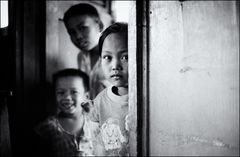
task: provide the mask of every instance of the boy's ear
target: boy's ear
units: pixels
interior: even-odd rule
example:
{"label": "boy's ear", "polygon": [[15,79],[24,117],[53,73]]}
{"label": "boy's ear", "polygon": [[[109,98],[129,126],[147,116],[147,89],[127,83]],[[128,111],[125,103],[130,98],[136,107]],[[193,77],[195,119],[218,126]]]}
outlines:
{"label": "boy's ear", "polygon": [[89,91],[84,93],[86,94],[85,95],[88,100],[90,98],[90,94]]}

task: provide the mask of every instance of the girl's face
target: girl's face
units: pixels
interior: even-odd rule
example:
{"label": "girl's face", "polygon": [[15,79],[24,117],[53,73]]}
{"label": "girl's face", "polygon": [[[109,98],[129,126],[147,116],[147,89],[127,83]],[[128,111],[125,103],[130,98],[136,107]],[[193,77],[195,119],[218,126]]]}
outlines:
{"label": "girl's face", "polygon": [[113,33],[108,35],[105,39],[103,43],[101,57],[101,65],[105,76],[112,84],[113,85],[117,87],[124,87],[128,85],[128,53],[127,36],[122,33]]}
{"label": "girl's face", "polygon": [[57,105],[61,112],[68,114],[82,113],[82,108],[81,104],[87,100],[87,94],[84,87],[82,79],[78,77],[74,77],[70,76],[68,77],[59,78],[56,83],[56,90],[55,88],[56,95],[56,99]]}

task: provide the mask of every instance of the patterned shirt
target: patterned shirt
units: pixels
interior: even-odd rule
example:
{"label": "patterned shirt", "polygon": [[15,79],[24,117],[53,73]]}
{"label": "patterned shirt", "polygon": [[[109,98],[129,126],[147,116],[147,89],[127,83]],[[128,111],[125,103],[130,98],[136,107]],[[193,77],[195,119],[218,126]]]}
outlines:
{"label": "patterned shirt", "polygon": [[47,141],[51,148],[50,147],[51,156],[65,156],[63,157],[70,156],[90,156],[94,155],[94,150],[93,146],[94,140],[96,135],[99,134],[98,124],[90,121],[85,116],[84,119],[84,123],[82,135],[76,136],[70,133],[63,129],[56,116],[49,117],[35,128],[35,131],[43,138]]}
{"label": "patterned shirt", "polygon": [[97,151],[97,155],[106,156],[129,156],[129,132],[127,124],[126,126],[128,114],[128,95],[120,96],[116,95],[112,92],[112,88],[117,88],[112,86],[103,90],[94,100],[91,105],[93,107],[90,113],[91,120],[95,121],[100,123],[100,133],[98,136],[99,143],[97,144],[101,145],[101,149],[97,149],[102,151]]}

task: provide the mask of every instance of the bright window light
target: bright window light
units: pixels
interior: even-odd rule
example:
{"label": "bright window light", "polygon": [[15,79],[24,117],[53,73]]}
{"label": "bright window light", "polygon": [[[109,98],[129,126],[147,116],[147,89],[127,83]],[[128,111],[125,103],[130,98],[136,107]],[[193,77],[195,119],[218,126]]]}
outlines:
{"label": "bright window light", "polygon": [[1,9],[1,21],[0,22],[1,28],[7,27],[8,25],[8,1],[6,0],[1,0],[0,3],[1,1],[0,5]]}
{"label": "bright window light", "polygon": [[117,22],[127,22],[128,24],[129,16],[129,3],[131,2],[127,1],[112,1],[114,2],[113,6],[114,5],[113,7],[115,15],[116,21]]}

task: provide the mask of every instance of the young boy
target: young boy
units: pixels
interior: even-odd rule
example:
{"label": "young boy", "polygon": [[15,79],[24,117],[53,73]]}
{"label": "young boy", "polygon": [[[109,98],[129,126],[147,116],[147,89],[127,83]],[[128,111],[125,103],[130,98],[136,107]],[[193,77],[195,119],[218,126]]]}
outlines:
{"label": "young boy", "polygon": [[80,3],[70,7],[65,13],[63,19],[65,25],[68,33],[73,44],[81,51],[78,55],[77,60],[79,69],[87,73],[90,78],[90,95],[92,99],[101,91],[103,90],[105,86],[109,86],[102,74],[99,61],[98,60],[99,58],[98,53],[99,55],[98,41],[101,33],[104,27],[103,23],[101,20],[97,10],[94,6],[86,3]]}
{"label": "young boy", "polygon": [[101,132],[99,136],[100,141],[98,149],[98,155],[111,156],[129,156],[128,135],[128,129],[126,126],[126,118],[128,114],[128,29],[127,24],[123,23],[115,23],[107,28],[102,34],[99,40],[99,45],[102,71],[103,70],[104,77],[113,85],[103,90],[92,102],[93,103],[89,103],[90,107],[90,111],[89,114],[92,120],[100,123]]}
{"label": "young boy", "polygon": [[58,156],[77,156],[94,155],[93,149],[93,145],[92,141],[95,133],[96,134],[98,130],[99,132],[97,123],[90,122],[84,114],[81,106],[84,102],[88,100],[89,83],[89,79],[87,75],[83,72],[77,69],[65,69],[60,71],[53,75],[53,83],[55,87],[56,104],[59,111],[57,115],[49,117],[35,128],[35,130],[40,137],[45,141],[49,148],[45,155]]}

